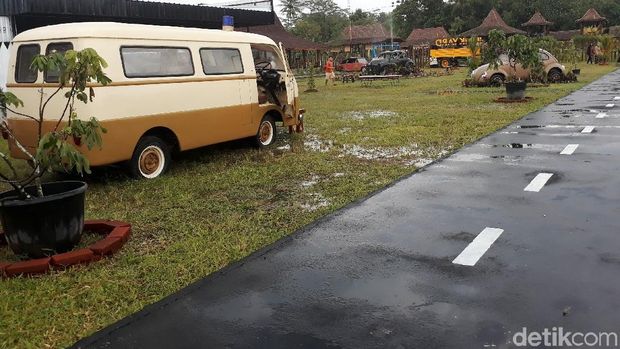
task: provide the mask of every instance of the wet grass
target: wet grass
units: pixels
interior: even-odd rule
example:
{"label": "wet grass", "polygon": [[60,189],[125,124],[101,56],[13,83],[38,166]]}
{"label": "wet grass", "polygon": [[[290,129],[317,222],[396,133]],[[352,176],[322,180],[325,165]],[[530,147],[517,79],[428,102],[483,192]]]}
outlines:
{"label": "wet grass", "polygon": [[[582,82],[531,89],[528,94],[536,99],[529,104],[505,105],[491,102],[504,93],[500,89],[462,88],[460,82],[465,78],[462,71],[450,76],[403,80],[399,86],[392,87],[381,83],[362,88],[358,83],[326,87],[319,84],[320,92],[302,95],[302,102],[308,111],[306,135],[282,136],[277,146],[270,150],[258,151],[244,142],[235,142],[184,153],[165,177],[151,181],[136,181],[129,179],[117,168],[100,169],[88,179],[87,218],[106,218],[130,221],[134,226],[133,236],[124,249],[113,257],[88,266],[74,268],[39,277],[25,277],[0,281],[0,348],[63,347],[162,298],[199,279],[293,232],[301,227],[414,171],[416,163],[424,163],[473,141],[565,95],[613,69],[609,67],[587,66],[582,69]],[[15,260],[4,246],[0,251],[0,260]]]}

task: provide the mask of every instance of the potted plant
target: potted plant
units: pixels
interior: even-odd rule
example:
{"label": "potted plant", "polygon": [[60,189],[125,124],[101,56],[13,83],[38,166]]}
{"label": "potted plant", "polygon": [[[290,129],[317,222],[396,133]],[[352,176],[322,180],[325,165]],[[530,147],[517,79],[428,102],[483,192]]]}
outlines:
{"label": "potted plant", "polygon": [[508,100],[520,100],[525,98],[525,91],[527,87],[527,80],[521,79],[518,73],[518,68],[529,70],[535,75],[542,69],[538,53],[538,49],[534,43],[529,37],[522,35],[517,35],[506,37],[502,31],[492,30],[489,34],[487,45],[484,54],[485,61],[487,61],[492,69],[497,69],[502,62],[501,57],[503,55],[509,66],[512,71],[506,78],[505,85]]}
{"label": "potted plant", "polygon": [[[0,152],[0,161],[4,162],[4,172],[0,172],[0,181],[11,186],[12,190],[0,194],[0,218],[7,241],[15,254],[35,258],[68,251],[80,241],[84,220],[84,206],[86,183],[78,181],[69,181],[42,183],[41,177],[47,172],[60,171],[90,173],[89,162],[77,148],[83,146],[89,149],[102,145],[101,133],[106,132],[94,117],[87,121],[78,118],[75,103],[87,103],[94,98],[93,84],[106,85],[111,81],[102,70],[108,65],[92,48],[79,51],[70,50],[64,53],[53,52],[48,55],[40,55],[34,58],[30,69],[40,72],[58,74],[58,84],[50,92],[40,88],[38,115],[27,115],[19,111],[24,103],[12,92],[0,92],[0,107],[12,117],[22,119],[37,127],[36,150],[29,149],[5,118],[0,123],[0,130],[9,143],[13,155],[18,154],[27,157],[30,168],[25,174],[17,171],[9,153]],[[49,118],[47,109],[51,100],[63,97],[64,109],[49,112],[54,118]]]}

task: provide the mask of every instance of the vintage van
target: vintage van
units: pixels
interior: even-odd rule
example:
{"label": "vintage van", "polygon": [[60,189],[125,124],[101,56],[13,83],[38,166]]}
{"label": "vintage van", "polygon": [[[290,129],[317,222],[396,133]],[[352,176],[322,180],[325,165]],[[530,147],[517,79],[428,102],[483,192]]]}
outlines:
{"label": "vintage van", "polygon": [[[171,155],[177,152],[242,138],[254,137],[257,144],[262,147],[273,144],[276,137],[276,122],[280,122],[291,130],[303,130],[303,111],[299,104],[297,83],[286,61],[283,48],[267,37],[243,32],[115,23],[73,23],[36,28],[17,35],[12,42],[7,88],[25,102],[17,111],[29,115],[36,115],[41,93],[50,94],[58,84],[58,74],[38,74],[30,69],[31,60],[37,55],[89,48],[95,49],[109,64],[105,72],[113,82],[106,86],[93,86],[96,96],[93,102],[76,106],[79,117],[85,119],[96,117],[107,131],[103,136],[103,148],[90,150],[82,146],[78,147],[90,161],[91,167],[126,162],[130,171],[137,178],[156,178],[166,171],[171,162]],[[7,121],[14,134],[32,150],[36,147],[36,123],[10,112]],[[51,129],[55,122],[53,109],[60,115],[64,104],[63,98],[54,98],[48,108],[44,128]],[[20,156],[20,151],[13,146],[11,150],[14,156]]]}

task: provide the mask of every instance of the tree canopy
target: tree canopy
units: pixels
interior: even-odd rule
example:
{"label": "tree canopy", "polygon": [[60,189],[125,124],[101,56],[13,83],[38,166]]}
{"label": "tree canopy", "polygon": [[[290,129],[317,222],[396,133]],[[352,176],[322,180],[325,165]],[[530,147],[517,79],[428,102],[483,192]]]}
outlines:
{"label": "tree canopy", "polygon": [[[554,22],[550,30],[571,30],[579,27],[575,21],[579,18],[590,8],[596,8],[601,15],[606,17],[610,25],[620,25],[620,0],[531,0],[527,1],[501,0],[404,0],[394,10],[394,33],[405,39],[414,28],[445,27],[451,34],[455,35],[478,26],[492,8],[496,8],[509,25],[519,28],[521,24],[527,22],[537,9],[548,20]],[[389,14],[368,12],[358,9],[349,14],[332,0],[281,0],[282,12],[285,25],[296,35],[317,42],[327,42],[338,38],[343,28],[349,25],[362,25],[380,22],[389,26],[390,20]]]}
{"label": "tree canopy", "polygon": [[328,42],[338,37],[343,29],[349,22],[347,13],[332,0],[282,0],[281,4],[284,17],[284,23],[295,35],[317,42]]}

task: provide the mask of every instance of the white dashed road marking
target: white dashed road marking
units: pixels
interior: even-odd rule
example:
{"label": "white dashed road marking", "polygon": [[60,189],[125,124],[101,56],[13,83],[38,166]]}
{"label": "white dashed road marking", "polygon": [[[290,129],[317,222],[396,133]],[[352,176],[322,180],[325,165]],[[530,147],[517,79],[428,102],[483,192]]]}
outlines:
{"label": "white dashed road marking", "polygon": [[531,192],[540,192],[540,191],[546,184],[551,178],[554,175],[551,173],[539,173],[530,183],[524,190],[524,191]]}
{"label": "white dashed road marking", "polygon": [[592,133],[594,131],[595,127],[593,126],[586,126],[582,131],[581,133]]}
{"label": "white dashed road marking", "polygon": [[504,231],[503,229],[487,227],[455,258],[452,263],[467,266],[474,266]]}
{"label": "white dashed road marking", "polygon": [[595,118],[600,119],[608,117],[608,114],[606,113],[598,113]]}
{"label": "white dashed road marking", "polygon": [[576,150],[579,146],[579,144],[568,144],[560,154],[563,155],[572,155]]}

